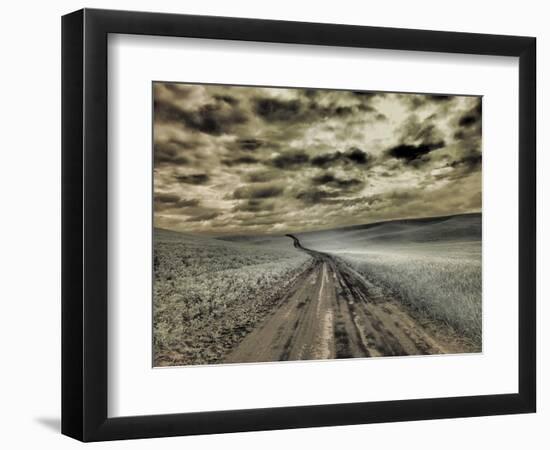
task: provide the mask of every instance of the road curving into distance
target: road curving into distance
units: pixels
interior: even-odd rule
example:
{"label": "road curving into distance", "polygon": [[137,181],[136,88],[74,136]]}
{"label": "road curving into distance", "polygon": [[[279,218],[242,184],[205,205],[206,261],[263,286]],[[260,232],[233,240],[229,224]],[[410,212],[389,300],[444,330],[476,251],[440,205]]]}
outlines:
{"label": "road curving into distance", "polygon": [[455,353],[462,351],[453,345],[451,339],[443,339],[433,330],[429,330],[412,317],[401,304],[334,256],[303,247],[298,238],[292,235],[286,235],[293,240],[296,248],[309,254],[314,261],[295,281],[281,298],[277,307],[228,354],[223,362],[232,363],[303,360]]}

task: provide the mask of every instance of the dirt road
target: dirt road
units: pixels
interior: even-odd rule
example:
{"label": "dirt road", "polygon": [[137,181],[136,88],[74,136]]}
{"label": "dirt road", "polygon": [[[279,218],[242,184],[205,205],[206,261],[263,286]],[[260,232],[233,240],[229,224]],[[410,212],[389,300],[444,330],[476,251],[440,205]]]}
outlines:
{"label": "dirt road", "polygon": [[241,342],[225,359],[226,363],[346,358],[449,353],[455,353],[460,351],[416,321],[397,301],[384,294],[381,288],[374,285],[352,269],[330,255],[302,247],[298,239],[288,234],[294,241],[294,247],[310,254],[314,259],[314,265],[295,281],[279,304],[278,308],[244,338]]}

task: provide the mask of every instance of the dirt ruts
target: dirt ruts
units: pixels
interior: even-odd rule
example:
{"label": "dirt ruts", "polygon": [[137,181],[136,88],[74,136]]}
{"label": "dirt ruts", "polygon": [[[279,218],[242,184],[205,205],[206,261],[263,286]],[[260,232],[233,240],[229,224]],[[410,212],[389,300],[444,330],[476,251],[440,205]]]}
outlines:
{"label": "dirt ruts", "polygon": [[232,363],[347,358],[454,353],[463,352],[452,340],[433,329],[429,329],[412,317],[400,303],[345,264],[328,254],[305,248],[294,235],[286,235],[294,240],[294,246],[312,256],[314,263],[292,284],[275,309],[228,354],[223,362]]}

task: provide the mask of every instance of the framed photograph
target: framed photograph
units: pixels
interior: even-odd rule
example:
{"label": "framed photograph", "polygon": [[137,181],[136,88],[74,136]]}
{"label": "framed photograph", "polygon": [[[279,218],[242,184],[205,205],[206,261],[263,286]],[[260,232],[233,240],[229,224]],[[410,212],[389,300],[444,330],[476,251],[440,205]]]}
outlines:
{"label": "framed photograph", "polygon": [[536,412],[535,307],[536,171],[535,38],[246,19],[84,9],[62,17],[62,174],[63,178],[62,257],[62,433],[83,441],[93,441]]}

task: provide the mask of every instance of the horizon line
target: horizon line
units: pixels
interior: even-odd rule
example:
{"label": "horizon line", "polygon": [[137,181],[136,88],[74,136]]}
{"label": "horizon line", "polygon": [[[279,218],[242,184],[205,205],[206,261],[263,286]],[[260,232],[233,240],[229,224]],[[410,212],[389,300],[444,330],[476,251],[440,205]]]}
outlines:
{"label": "horizon line", "polygon": [[153,230],[158,230],[167,231],[184,234],[190,234],[196,236],[201,236],[213,238],[224,237],[267,236],[280,236],[289,233],[296,233],[301,234],[337,230],[370,225],[373,226],[385,223],[400,221],[404,221],[423,220],[448,218],[457,216],[474,215],[482,215],[482,210],[478,211],[450,214],[446,214],[435,216],[424,216],[412,217],[408,216],[371,222],[339,226],[331,228],[322,228],[305,231],[287,230],[274,233],[261,233],[239,234],[232,233],[220,234],[198,233],[191,231],[182,231],[169,228],[158,227],[153,225]]}

